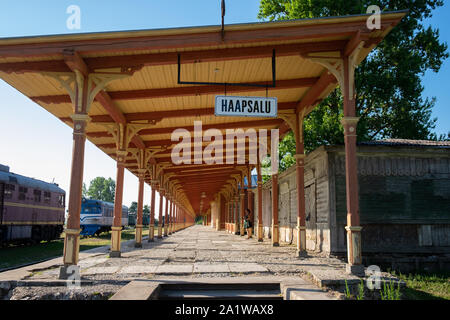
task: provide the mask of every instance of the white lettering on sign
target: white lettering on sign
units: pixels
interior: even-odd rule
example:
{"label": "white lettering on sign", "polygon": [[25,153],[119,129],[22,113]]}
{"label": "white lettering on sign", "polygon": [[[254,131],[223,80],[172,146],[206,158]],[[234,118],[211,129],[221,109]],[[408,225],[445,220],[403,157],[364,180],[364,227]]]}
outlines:
{"label": "white lettering on sign", "polygon": [[215,116],[228,116],[261,117],[277,117],[277,98],[275,97],[263,98],[265,97],[251,97],[229,96],[216,96],[215,105]]}

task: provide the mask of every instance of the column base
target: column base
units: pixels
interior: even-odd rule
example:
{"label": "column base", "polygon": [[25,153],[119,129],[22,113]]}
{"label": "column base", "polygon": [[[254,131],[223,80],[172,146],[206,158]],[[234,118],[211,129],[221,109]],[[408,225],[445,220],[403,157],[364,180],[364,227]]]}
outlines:
{"label": "column base", "polygon": [[356,276],[363,277],[365,276],[365,269],[364,265],[354,265],[346,264],[346,272],[347,274],[351,274]]}
{"label": "column base", "polygon": [[111,251],[109,257],[112,258],[120,258],[121,256],[121,252],[119,251]]}
{"label": "column base", "polygon": [[59,278],[61,280],[65,280],[69,279],[69,277],[80,279],[80,267],[77,265],[64,265],[60,267]]}
{"label": "column base", "polygon": [[150,239],[149,237],[148,242],[154,242],[154,239]]}
{"label": "column base", "polygon": [[272,243],[272,246],[275,247],[279,247],[279,243]]}
{"label": "column base", "polygon": [[296,253],[297,257],[300,258],[307,258],[309,256],[307,252],[302,250],[300,251],[301,250],[297,250]]}
{"label": "column base", "polygon": [[142,248],[142,243],[135,243],[134,246],[136,248]]}
{"label": "column base", "polygon": [[263,242],[263,239],[258,239],[258,242]]}

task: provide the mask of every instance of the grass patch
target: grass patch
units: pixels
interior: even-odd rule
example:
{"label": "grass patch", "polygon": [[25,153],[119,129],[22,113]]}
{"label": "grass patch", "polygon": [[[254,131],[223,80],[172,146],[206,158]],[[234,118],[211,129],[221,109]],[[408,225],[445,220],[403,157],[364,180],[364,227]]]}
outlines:
{"label": "grass patch", "polygon": [[450,272],[430,273],[421,272],[417,273],[405,275],[403,274],[394,274],[406,283],[406,287],[403,292],[402,299],[405,300],[450,300]]}
{"label": "grass patch", "polygon": [[[39,261],[55,257],[62,256],[64,245],[64,232],[60,239],[48,242],[43,242],[33,245],[23,245],[19,246],[13,245],[0,249],[0,269],[9,268]],[[111,232],[103,233],[98,237],[81,237],[80,242],[80,252],[102,246],[110,245]],[[135,235],[135,228],[130,229],[126,229],[122,231],[121,241],[126,241],[134,239]],[[148,233],[148,228],[143,228],[143,237]]]}

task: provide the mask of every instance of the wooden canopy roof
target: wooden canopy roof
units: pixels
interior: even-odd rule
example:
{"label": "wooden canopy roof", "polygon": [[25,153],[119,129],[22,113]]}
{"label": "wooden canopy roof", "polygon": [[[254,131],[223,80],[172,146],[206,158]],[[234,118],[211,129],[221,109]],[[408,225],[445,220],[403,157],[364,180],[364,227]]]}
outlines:
{"label": "wooden canopy roof", "polygon": [[[181,184],[181,200],[192,215],[198,214],[203,193],[203,212],[208,208],[208,204],[234,174],[239,173],[233,165],[173,165],[169,154],[174,143],[170,140],[172,131],[180,127],[193,131],[194,120],[202,120],[203,130],[214,128],[224,131],[228,128],[280,128],[282,133],[291,130],[282,119],[223,117],[214,116],[214,103],[215,95],[224,93],[224,87],[216,85],[179,85],[177,81],[178,57],[180,53],[182,78],[186,81],[245,83],[270,83],[272,79],[272,53],[276,52],[276,87],[270,89],[239,86],[227,86],[227,95],[273,96],[278,98],[278,113],[293,114],[304,109],[308,112],[337,86],[337,81],[322,65],[314,62],[309,57],[339,57],[354,50],[364,40],[364,47],[360,50],[357,62],[361,62],[404,16],[405,12],[382,13],[381,30],[369,30],[366,25],[367,15],[230,25],[226,25],[223,40],[220,26],[45,36],[0,39],[0,77],[72,128],[73,105],[67,92],[58,81],[48,76],[49,72],[73,72],[65,56],[68,50],[85,65],[85,72],[115,72],[129,75],[111,83],[97,95],[89,112],[92,121],[87,125],[87,139],[114,159],[116,147],[114,138],[104,127],[104,123],[150,124],[138,131],[130,143],[129,148],[150,148],[165,146],[155,157],[157,162],[167,164],[163,173],[171,173],[171,179],[176,179]],[[136,158],[129,153],[126,168],[136,175],[138,167]]]}

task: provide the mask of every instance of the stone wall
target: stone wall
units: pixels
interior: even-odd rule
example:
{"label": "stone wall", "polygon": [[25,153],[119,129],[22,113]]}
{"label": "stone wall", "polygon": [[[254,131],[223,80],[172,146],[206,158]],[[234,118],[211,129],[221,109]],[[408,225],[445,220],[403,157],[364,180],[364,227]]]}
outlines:
{"label": "stone wall", "polygon": [[[426,253],[431,254],[448,253],[450,249],[450,154],[447,149],[433,148],[370,146],[358,146],[358,173],[361,223],[363,227],[362,236],[363,253]],[[346,219],[345,156],[343,145],[334,147],[321,147],[306,156],[305,175],[305,197],[307,237],[307,250],[335,254],[346,254],[346,235],[345,231]],[[296,233],[297,209],[295,167],[294,166],[279,175],[279,212],[280,242],[296,243]],[[263,214],[264,238],[270,238],[271,216],[271,180],[263,185]],[[255,208],[257,208],[257,196],[255,196]],[[258,217],[255,213],[255,225]]]}
{"label": "stone wall", "polygon": [[[432,148],[361,146],[358,150],[358,175],[361,225],[363,226],[362,237],[362,246],[363,252],[404,253],[444,253],[450,251],[450,155],[447,149]],[[346,252],[345,226],[346,222],[345,158],[343,150],[335,147],[329,149],[329,162],[332,173],[334,188],[332,199],[335,203],[336,241],[335,252]]]}

